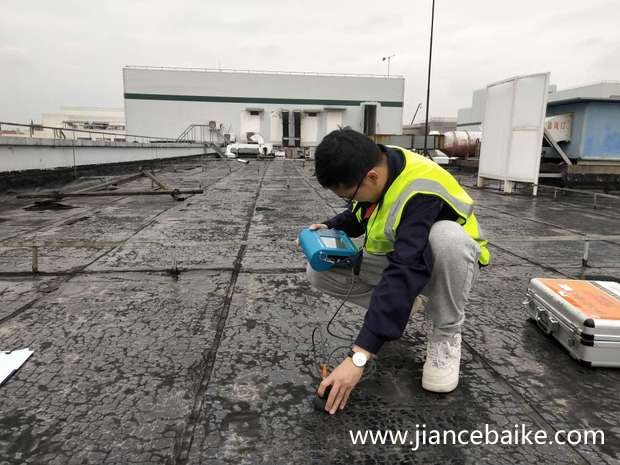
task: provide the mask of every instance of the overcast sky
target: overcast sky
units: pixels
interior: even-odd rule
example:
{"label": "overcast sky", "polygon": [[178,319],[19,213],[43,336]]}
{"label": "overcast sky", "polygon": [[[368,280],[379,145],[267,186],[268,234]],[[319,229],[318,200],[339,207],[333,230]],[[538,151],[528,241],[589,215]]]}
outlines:
{"label": "overcast sky", "polygon": [[[61,106],[123,107],[122,68],[123,64],[165,66],[385,74],[386,66],[380,57],[393,54],[391,73],[406,76],[404,119],[409,122],[418,103],[425,100],[431,0],[383,1],[374,2],[329,0],[283,1],[183,1],[22,1],[3,1],[0,10],[0,121],[39,121],[43,112],[57,112]],[[552,82],[563,88],[604,80],[620,80],[620,0],[466,0],[436,0],[434,49],[430,116],[456,116],[457,109],[471,105],[472,90],[514,75],[550,71]],[[421,111],[416,120],[424,118]]]}

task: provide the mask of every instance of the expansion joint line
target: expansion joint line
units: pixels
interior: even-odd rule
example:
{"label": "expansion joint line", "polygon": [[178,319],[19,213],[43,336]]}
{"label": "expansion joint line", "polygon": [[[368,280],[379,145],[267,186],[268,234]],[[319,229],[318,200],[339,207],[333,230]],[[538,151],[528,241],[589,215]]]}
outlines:
{"label": "expansion joint line", "polygon": [[[122,240],[122,244],[111,247],[98,255],[89,262],[85,264],[77,266],[61,274],[51,274],[59,277],[49,284],[48,288],[54,288],[51,290],[57,290],[62,285],[68,282],[96,262],[110,253],[118,247],[122,246],[130,239],[149,226],[161,215],[177,205],[172,205],[153,216],[129,236]],[[44,297],[41,296],[34,299],[0,320],[0,324],[5,322],[30,309]],[[191,196],[186,197],[190,198]]]}
{"label": "expansion joint line", "polygon": [[[557,432],[558,431],[553,424],[546,420],[543,414],[538,410],[534,404],[529,402],[528,399],[497,371],[490,361],[479,352],[472,347],[464,338],[461,343],[466,346],[469,351],[477,357],[480,362],[497,377],[506,388],[513,393],[513,395],[521,401],[524,406],[530,410],[535,418],[537,423],[541,428],[544,426],[546,430]],[[587,465],[591,463],[575,446],[568,444],[572,452],[576,455],[575,460],[582,459],[578,462],[576,461],[573,463],[582,463]]]}
{"label": "expansion joint line", "polygon": [[334,207],[330,206],[328,202],[325,197],[321,195],[320,191],[313,186],[311,182],[306,179],[306,177],[303,172],[300,172],[299,168],[295,165],[294,167],[296,171],[300,174],[300,176],[303,181],[323,202],[327,208],[331,210],[335,213],[339,213],[339,211]]}
{"label": "expansion joint line", "polygon": [[189,455],[194,439],[195,431],[203,412],[207,391],[211,378],[215,362],[232,302],[233,295],[242,266],[243,259],[247,248],[247,240],[267,169],[267,164],[259,181],[258,187],[246,220],[246,224],[242,239],[243,243],[238,250],[230,280],[227,287],[226,294],[218,319],[213,344],[204,354],[199,367],[202,371],[199,383],[194,396],[193,405],[183,429],[175,440],[172,462],[175,465],[186,465],[189,459]]}
{"label": "expansion joint line", "polygon": [[[124,244],[130,239],[149,226],[161,215],[176,206],[176,203],[161,211],[147,221],[129,236],[124,239],[122,245],[112,247],[106,250],[87,263],[73,268],[63,273],[48,273],[46,274],[58,276],[58,278],[48,284],[48,288],[56,290],[62,285],[69,281],[74,277],[81,273],[93,264],[116,249]],[[40,301],[45,296],[40,296],[23,305],[8,315],[0,319],[0,325],[28,310]],[[37,231],[49,226],[61,222],[56,220],[55,222],[47,223],[35,229]],[[236,171],[232,171],[208,186],[209,187],[220,182],[231,174]],[[69,217],[70,218],[84,214],[84,212],[80,212]],[[111,202],[118,202],[128,197],[122,197]],[[191,198],[192,194],[186,198]],[[67,221],[65,217],[62,221]],[[89,211],[94,210],[92,207]],[[18,272],[16,275],[20,275]]]}
{"label": "expansion joint line", "polygon": [[[29,233],[32,233],[43,230],[43,229],[60,225],[70,220],[90,214],[97,213],[97,210],[101,207],[97,206],[92,207],[88,207],[87,209],[78,209],[81,210],[77,212],[64,218],[52,220],[45,223],[36,227],[29,231]],[[22,235],[21,233],[17,233],[11,236],[0,238],[0,240],[9,240],[21,237]],[[114,200],[109,200],[108,205],[114,203],[118,202],[126,197],[122,197]]]}
{"label": "expansion joint line", "polygon": [[[162,210],[147,221],[129,236],[124,239],[121,245],[112,247],[106,250],[87,263],[73,268],[63,273],[56,274],[58,278],[48,285],[55,290],[85,270],[90,266],[116,249],[124,244],[130,239],[152,224],[160,215],[177,206],[174,204],[169,207]],[[7,321],[30,309],[44,297],[40,296],[30,301],[17,309],[10,314],[0,319],[0,325]],[[221,181],[232,174],[232,171],[216,181],[212,185]],[[50,226],[49,223],[36,229],[39,230],[46,226]],[[122,197],[112,202],[117,202],[127,197]],[[194,195],[189,195],[187,199],[191,198]],[[83,215],[83,212],[78,213]],[[72,215],[71,218],[77,215]],[[61,220],[66,222],[66,219]]]}
{"label": "expansion joint line", "polygon": [[[473,354],[518,398],[527,406],[534,415],[537,421],[540,425],[544,425],[550,430],[556,431],[552,424],[548,422],[535,406],[529,403],[527,399],[493,367],[489,360],[476,350],[468,343],[464,339],[463,343],[468,349]],[[519,255],[492,242],[492,246],[534,265],[538,266],[548,271],[554,272],[566,277],[570,277],[553,267],[535,261]],[[572,452],[576,455],[575,459],[586,464],[590,462],[575,447],[571,446]],[[566,231],[577,232],[566,228],[547,222],[531,218],[526,218],[538,223],[562,229]],[[328,208],[331,208],[310,182],[306,180],[302,172],[302,178],[307,185],[327,204]],[[483,208],[487,208],[505,213],[512,216],[517,216],[508,212],[498,208],[481,206]]]}
{"label": "expansion joint line", "polygon": [[[577,230],[559,225],[546,221],[524,216],[517,215],[506,210],[500,208],[487,206],[483,205],[479,205],[477,208],[487,209],[499,212],[515,218],[520,219],[531,221],[535,223],[550,227],[572,233],[576,235],[584,235],[584,240],[587,240],[587,234],[581,232]],[[609,244],[616,245],[620,245],[614,240],[604,239],[600,241]],[[611,219],[615,219],[608,216],[604,217]],[[579,208],[577,205],[575,208]]]}

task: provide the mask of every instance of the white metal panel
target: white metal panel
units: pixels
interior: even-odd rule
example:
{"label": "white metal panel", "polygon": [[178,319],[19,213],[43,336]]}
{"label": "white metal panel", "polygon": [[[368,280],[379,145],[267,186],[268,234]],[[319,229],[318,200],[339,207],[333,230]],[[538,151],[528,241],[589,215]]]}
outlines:
{"label": "white metal panel", "polygon": [[261,124],[260,126],[262,112],[258,112],[256,115],[252,115],[250,111],[242,110],[241,113],[241,132],[240,136],[242,140],[247,140],[246,136],[248,132],[257,133],[261,134]]}
{"label": "white metal panel", "polygon": [[326,121],[325,126],[325,130],[326,134],[327,134],[337,129],[343,125],[343,111],[338,110],[336,111],[328,111],[324,112]]}
{"label": "white metal panel", "polygon": [[514,89],[512,83],[508,82],[490,86],[487,91],[487,96],[481,143],[479,166],[479,176],[494,178],[502,178],[505,173],[505,165],[509,149],[511,130],[511,109]]}
{"label": "white metal panel", "polygon": [[508,157],[506,168],[506,175],[505,179],[509,181],[523,182],[537,184],[538,180],[539,168],[542,143],[542,139],[539,140],[536,136],[532,137],[532,134],[525,131],[516,131],[512,134],[510,153],[516,155]]}
{"label": "white metal panel", "polygon": [[480,178],[498,179],[505,181],[505,190],[510,191],[509,183],[516,181],[537,184],[539,171],[544,119],[546,107],[549,72],[513,78],[489,85],[487,92],[479,166],[479,184],[483,183]]}
{"label": "white metal panel", "polygon": [[546,106],[546,100],[548,80],[546,75],[535,75],[516,79],[515,84],[515,95],[513,113],[511,148],[507,163],[507,175],[513,181],[531,182],[537,184],[539,171]]}
{"label": "white metal panel", "polygon": [[518,129],[523,128],[541,130],[541,122],[547,107],[542,105],[546,102],[545,97],[547,93],[546,75],[534,75],[534,76],[518,78],[515,82],[515,93],[513,127]]}
{"label": "white metal panel", "polygon": [[283,132],[281,111],[277,110],[273,110],[269,112],[270,114],[270,142],[273,144],[281,144],[282,140]]}
{"label": "white metal panel", "polygon": [[301,124],[301,143],[303,146],[316,145],[318,144],[318,129],[319,113],[313,113],[314,117],[307,113],[302,113]]}

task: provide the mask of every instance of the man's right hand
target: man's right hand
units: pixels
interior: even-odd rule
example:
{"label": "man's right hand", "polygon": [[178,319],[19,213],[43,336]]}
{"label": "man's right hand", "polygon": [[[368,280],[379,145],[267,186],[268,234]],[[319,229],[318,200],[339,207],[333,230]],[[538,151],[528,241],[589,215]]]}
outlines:
{"label": "man's right hand", "polygon": [[[325,224],[312,224],[308,226],[308,229],[313,230],[324,229],[328,229],[328,226]],[[297,246],[299,246],[299,240],[298,237],[295,241]]]}

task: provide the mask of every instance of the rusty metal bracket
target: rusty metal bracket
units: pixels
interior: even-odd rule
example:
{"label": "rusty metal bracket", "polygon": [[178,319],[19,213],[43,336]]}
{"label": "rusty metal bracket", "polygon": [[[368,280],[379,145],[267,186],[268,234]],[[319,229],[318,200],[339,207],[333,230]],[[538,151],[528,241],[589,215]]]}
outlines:
{"label": "rusty metal bracket", "polygon": [[142,171],[143,174],[150,179],[154,183],[163,191],[171,191],[172,197],[176,200],[185,200],[180,195],[182,192],[178,189],[173,188],[171,187],[158,177],[152,172],[146,171]]}
{"label": "rusty metal bracket", "polygon": [[[49,199],[57,201],[64,198],[75,197],[95,197],[100,196],[104,197],[117,196],[158,195],[170,195],[173,199],[181,201],[186,199],[181,194],[200,194],[204,193],[204,189],[200,188],[196,189],[179,189],[168,185],[151,171],[143,170],[138,173],[122,177],[92,186],[74,191],[52,191],[37,193],[20,194],[15,197],[21,199]],[[116,186],[141,178],[142,177],[147,177],[160,188],[157,190],[127,190],[103,191],[102,189],[115,185]]]}

